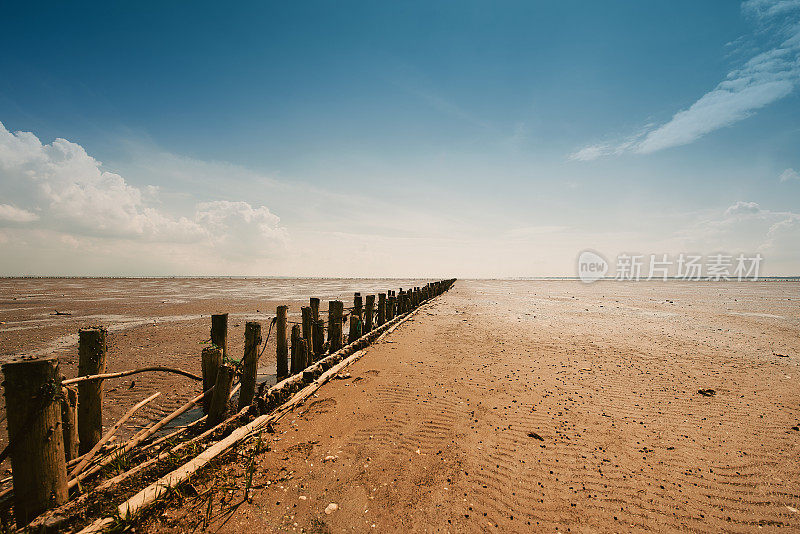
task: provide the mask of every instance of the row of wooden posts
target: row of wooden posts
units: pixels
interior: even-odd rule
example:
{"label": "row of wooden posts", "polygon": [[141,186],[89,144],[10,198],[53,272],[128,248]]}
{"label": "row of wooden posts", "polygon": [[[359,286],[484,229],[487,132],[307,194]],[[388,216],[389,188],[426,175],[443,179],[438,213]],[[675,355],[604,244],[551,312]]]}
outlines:
{"label": "row of wooden posts", "polygon": [[[65,503],[76,479],[68,480],[67,467],[96,452],[104,442],[102,426],[103,379],[90,379],[98,375],[107,378],[127,373],[106,374],[107,332],[102,326],[79,330],[79,378],[64,382],[77,382],[77,389],[63,385],[57,357],[19,358],[3,365],[9,444],[6,451],[11,454],[15,518],[18,526],[23,526],[47,509]],[[351,342],[447,290],[455,280],[445,280],[406,290],[388,291],[377,296],[355,293],[353,307],[346,310],[342,301],[329,301],[327,337],[325,341],[325,321],[320,318],[320,298],[311,298],[308,306],[301,308],[301,322],[289,321],[288,306],[278,306],[274,324],[276,332],[276,372],[278,381],[299,373],[327,354],[333,354],[345,345],[344,324],[349,316],[349,332],[345,341]],[[209,429],[225,419],[235,377],[240,376],[238,409],[242,410],[253,402],[256,390],[258,360],[262,352],[261,323],[254,321],[246,322],[244,356],[240,362],[231,361],[227,347],[228,314],[213,314],[211,322],[211,341],[201,352],[203,394],[185,406],[191,407],[197,401],[202,404]],[[142,443],[171,418],[148,433],[139,432],[129,443]],[[157,396],[157,394],[136,405],[137,409]],[[167,368],[148,368],[147,370],[171,370]],[[133,408],[116,426],[134,412]],[[187,372],[172,370],[190,376]]]}

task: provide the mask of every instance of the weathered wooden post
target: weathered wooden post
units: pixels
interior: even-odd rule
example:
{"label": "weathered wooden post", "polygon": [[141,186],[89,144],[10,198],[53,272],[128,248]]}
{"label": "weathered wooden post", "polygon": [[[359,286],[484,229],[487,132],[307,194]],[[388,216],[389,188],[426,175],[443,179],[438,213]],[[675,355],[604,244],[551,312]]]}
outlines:
{"label": "weathered wooden post", "polygon": [[78,395],[76,389],[64,386],[62,387],[61,410],[61,417],[65,455],[66,462],[78,457],[79,444],[77,418],[77,413]]}
{"label": "weathered wooden post", "polygon": [[319,359],[323,351],[324,339],[324,322],[320,320],[319,316],[320,298],[311,297],[310,300],[310,305],[312,313],[312,326],[313,346],[311,347],[314,361],[315,360]]}
{"label": "weathered wooden post", "polygon": [[303,363],[303,369],[299,372],[302,372],[309,364],[309,360],[311,356],[310,348],[306,339],[300,337],[299,342],[298,352],[300,353],[300,358]]}
{"label": "weathered wooden post", "polygon": [[329,347],[329,352],[333,353],[339,350],[342,346],[342,326],[343,303],[340,301],[329,301],[329,325],[328,329]]}
{"label": "weathered wooden post", "polygon": [[395,301],[395,297],[392,295],[390,295],[387,300],[387,320],[393,320],[394,316]]}
{"label": "weathered wooden post", "polygon": [[[313,338],[314,331],[313,312],[310,306],[301,308],[302,320],[302,336],[306,341],[310,352],[313,351],[314,341],[313,343],[314,337]],[[313,362],[306,362],[306,366],[311,364]]]}
{"label": "weathered wooden post", "polygon": [[246,322],[245,331],[245,342],[244,353],[242,361],[242,368],[241,385],[239,393],[238,410],[250,405],[255,394],[255,389],[258,359],[259,357],[259,347],[262,341],[261,334],[261,324],[257,322]]}
{"label": "weathered wooden post", "polygon": [[351,343],[361,337],[362,330],[361,329],[362,326],[360,317],[359,317],[354,314],[350,314],[350,332],[348,341]]}
{"label": "weathered wooden post", "polygon": [[371,331],[373,327],[373,321],[375,302],[375,295],[371,294],[366,296],[364,318],[364,333],[367,333]]}
{"label": "weathered wooden post", "polygon": [[379,293],[378,298],[377,322],[377,326],[383,325],[386,321],[386,293]]}
{"label": "weathered wooden post", "polygon": [[[351,343],[361,336],[357,331],[357,329],[360,333],[363,317],[362,295],[358,292],[354,292],[354,301],[353,308],[350,315],[350,328],[348,338],[348,343]],[[354,322],[352,317],[356,317],[359,321]]]}
{"label": "weathered wooden post", "polygon": [[276,355],[277,359],[276,364],[276,379],[281,380],[289,375],[288,360],[288,343],[287,339],[288,331],[288,306],[283,305],[277,307],[276,332]]}
{"label": "weathered wooden post", "polygon": [[211,342],[222,349],[223,359],[227,359],[227,343],[228,321],[228,313],[222,314],[215,314],[211,316],[212,321],[211,332]]}
{"label": "weathered wooden post", "polygon": [[223,364],[218,369],[216,381],[213,392],[207,422],[208,428],[212,428],[224,420],[227,410],[231,386],[235,373],[234,367],[228,364]]}
{"label": "weathered wooden post", "polygon": [[18,528],[22,528],[47,508],[60,505],[67,501],[68,493],[63,433],[61,428],[60,383],[61,378],[57,358],[51,356],[42,358],[14,360],[1,365],[3,370],[8,433],[13,478],[15,518]]}
{"label": "weathered wooden post", "polygon": [[[212,388],[216,383],[218,370],[223,361],[223,357],[222,348],[212,345],[203,348],[201,355],[201,367],[203,383],[203,391],[206,392]],[[211,405],[212,395],[206,395],[202,400],[202,408],[204,414],[208,414]]]}
{"label": "weathered wooden post", "polygon": [[[78,388],[78,419],[79,453],[83,454],[89,451],[102,438],[102,420],[103,380],[93,380],[79,383]],[[79,376],[101,374],[106,372],[106,358],[107,352],[106,329],[102,327],[93,327],[79,330],[79,359],[78,372]]]}
{"label": "weathered wooden post", "polygon": [[300,372],[304,369],[304,365],[303,365],[305,357],[304,353],[300,352],[300,341],[302,338],[300,325],[296,324],[292,326],[291,337],[291,375],[294,375]]}

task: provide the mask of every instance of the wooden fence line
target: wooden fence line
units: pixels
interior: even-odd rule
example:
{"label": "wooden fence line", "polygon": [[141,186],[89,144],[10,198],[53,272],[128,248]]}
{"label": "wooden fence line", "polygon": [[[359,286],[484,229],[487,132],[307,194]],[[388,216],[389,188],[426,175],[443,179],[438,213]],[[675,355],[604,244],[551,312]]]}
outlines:
{"label": "wooden fence line", "polygon": [[[211,345],[201,351],[202,378],[178,369],[153,367],[106,374],[107,352],[107,331],[99,326],[79,330],[79,378],[61,380],[55,357],[14,360],[3,365],[6,392],[13,489],[0,495],[13,494],[16,528],[23,528],[46,509],[66,503],[71,489],[99,471],[113,459],[112,454],[140,454],[138,448],[148,449],[153,435],[176,417],[202,401],[206,431],[190,441],[212,435],[217,429],[236,424],[244,417],[262,417],[288,400],[293,400],[306,385],[317,383],[341,362],[404,320],[423,303],[448,290],[456,280],[452,279],[428,283],[421,287],[378,294],[377,309],[375,295],[354,294],[353,306],[346,315],[342,301],[329,301],[327,342],[325,336],[325,321],[320,319],[320,299],[311,297],[309,306],[302,307],[302,322],[293,325],[288,343],[288,306],[278,306],[276,313],[276,384],[268,389],[263,382],[256,391],[256,375],[262,340],[260,322],[246,322],[244,356],[240,362],[231,361],[227,350],[228,314],[211,315]],[[204,393],[154,425],[139,432],[123,447],[101,454],[98,463],[86,470],[111,436],[137,409],[158,396],[154,395],[136,405],[103,436],[102,431],[102,408],[104,380],[148,371],[163,371],[177,373],[203,382]],[[226,419],[232,386],[237,375],[240,379],[235,389],[239,389],[238,414]],[[33,398],[35,393],[20,392],[19,383],[44,398],[44,406],[22,406],[23,399]],[[60,423],[63,430],[55,432],[48,431],[44,447],[36,430],[57,428]],[[345,345],[343,325],[348,318],[350,327]],[[177,436],[198,425],[193,424],[171,434]],[[67,477],[67,465],[74,465],[79,455],[83,456]],[[148,460],[131,472],[155,463]],[[69,503],[75,505],[87,499],[83,497]],[[49,527],[53,516],[44,513]],[[24,420],[11,412],[28,414]],[[77,384],[77,393],[67,384]],[[44,519],[38,519],[36,525],[45,525]],[[194,462],[198,468],[208,462]],[[11,406],[18,401],[18,411]]]}

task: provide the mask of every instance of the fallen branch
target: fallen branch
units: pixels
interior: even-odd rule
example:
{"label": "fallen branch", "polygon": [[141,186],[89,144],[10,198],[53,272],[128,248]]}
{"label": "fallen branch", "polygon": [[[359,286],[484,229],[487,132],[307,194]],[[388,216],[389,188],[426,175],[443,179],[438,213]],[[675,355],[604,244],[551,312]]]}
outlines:
{"label": "fallen branch", "polygon": [[158,392],[136,404],[121,417],[105,434],[72,470],[68,475],[72,478],[76,477],[90,462],[105,443],[115,434],[117,430],[141,408],[162,394]]}
{"label": "fallen branch", "polygon": [[89,381],[123,377],[145,372],[157,371],[178,374],[202,382],[202,378],[189,372],[173,368],[156,366],[154,367],[149,367],[132,370],[118,372],[93,375],[89,375],[63,380],[61,385],[67,385]]}
{"label": "fallen branch", "polygon": [[[201,402],[205,395],[209,394],[213,391],[213,387],[194,398],[161,420],[136,434],[119,450],[118,454],[125,454],[143,442],[157,432],[167,424]],[[115,455],[110,455],[90,469],[82,473],[68,482],[68,488],[70,489],[78,485],[79,482],[95,473],[114,460]]]}

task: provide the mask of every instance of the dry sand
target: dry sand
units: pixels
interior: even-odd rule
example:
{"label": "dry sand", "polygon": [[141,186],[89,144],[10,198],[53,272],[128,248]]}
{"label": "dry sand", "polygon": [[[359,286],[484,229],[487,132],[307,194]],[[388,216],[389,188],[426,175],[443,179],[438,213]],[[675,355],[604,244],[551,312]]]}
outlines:
{"label": "dry sand", "polygon": [[[195,482],[182,503],[159,510],[148,522],[150,531],[201,530],[206,517],[212,518],[211,531],[234,532],[446,531],[455,532],[500,531],[590,532],[603,531],[797,531],[800,527],[800,319],[798,283],[599,283],[588,285],[565,281],[459,281],[448,293],[428,305],[349,369],[350,378],[331,381],[308,404],[281,420],[264,439],[270,450],[256,456],[252,502],[242,502],[249,446],[240,450],[241,458]],[[697,390],[711,388],[716,395],[702,396]]]}

